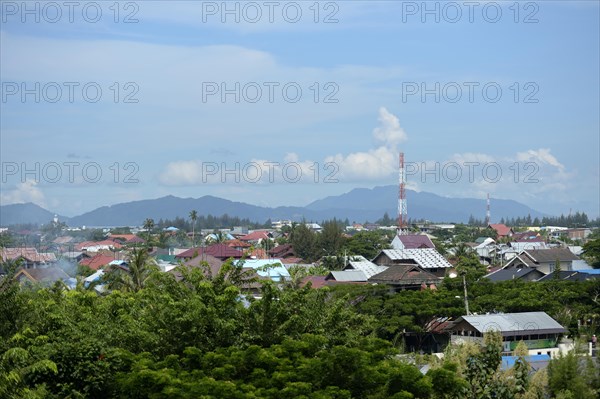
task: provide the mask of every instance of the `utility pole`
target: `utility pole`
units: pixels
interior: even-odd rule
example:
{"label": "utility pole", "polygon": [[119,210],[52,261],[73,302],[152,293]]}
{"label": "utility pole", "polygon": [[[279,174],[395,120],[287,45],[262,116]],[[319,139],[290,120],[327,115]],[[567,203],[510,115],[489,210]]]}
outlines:
{"label": "utility pole", "polygon": [[467,287],[466,282],[466,278],[464,273],[462,276],[463,280],[464,294],[464,299],[466,312],[467,316],[470,315],[469,309],[468,298]]}

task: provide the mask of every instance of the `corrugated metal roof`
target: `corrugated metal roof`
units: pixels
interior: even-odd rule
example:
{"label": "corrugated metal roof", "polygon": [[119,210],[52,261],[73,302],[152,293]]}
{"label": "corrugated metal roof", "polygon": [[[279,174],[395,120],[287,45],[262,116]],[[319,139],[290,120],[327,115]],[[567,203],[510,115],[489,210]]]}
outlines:
{"label": "corrugated metal roof", "polygon": [[383,250],[383,253],[391,259],[395,261],[412,260],[416,262],[421,268],[449,268],[453,266],[440,254],[434,248],[420,248],[418,249],[409,249],[399,250],[393,249]]}
{"label": "corrugated metal roof", "polygon": [[341,281],[348,282],[367,282],[367,277],[363,272],[359,270],[347,270],[343,271],[333,271],[329,273],[336,281],[343,282]]}
{"label": "corrugated metal roof", "polygon": [[484,333],[493,330],[499,331],[506,335],[523,335],[524,332],[531,331],[532,334],[555,333],[563,333],[568,331],[547,314],[544,312],[525,312],[521,313],[492,314],[463,316],[456,320],[453,325],[458,324],[463,319],[479,332]]}
{"label": "corrugated metal roof", "polygon": [[367,278],[369,278],[386,270],[388,266],[380,266],[373,263],[369,261],[362,257],[362,259],[358,260],[350,260],[348,267],[352,269],[362,271]]}

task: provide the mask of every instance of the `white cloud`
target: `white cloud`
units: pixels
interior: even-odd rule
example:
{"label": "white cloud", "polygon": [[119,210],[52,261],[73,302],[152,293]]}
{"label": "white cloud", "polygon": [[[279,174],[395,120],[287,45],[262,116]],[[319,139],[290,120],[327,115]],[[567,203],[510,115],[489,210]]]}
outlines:
{"label": "white cloud", "polygon": [[40,206],[45,207],[45,197],[41,190],[37,186],[37,182],[34,180],[27,180],[17,184],[16,188],[4,194],[0,194],[0,202],[3,205],[32,202]]}
{"label": "white cloud", "polygon": [[541,148],[537,150],[529,150],[525,152],[521,152],[517,153],[517,160],[523,162],[536,162],[556,167],[560,172],[564,171],[564,165],[559,162],[557,158],[550,153],[550,149],[546,148]]}
{"label": "white cloud", "polygon": [[373,130],[373,135],[378,142],[388,146],[394,147],[408,139],[407,135],[404,130],[400,127],[400,123],[398,118],[387,110],[384,106],[379,109],[379,117],[378,119],[381,125]]}

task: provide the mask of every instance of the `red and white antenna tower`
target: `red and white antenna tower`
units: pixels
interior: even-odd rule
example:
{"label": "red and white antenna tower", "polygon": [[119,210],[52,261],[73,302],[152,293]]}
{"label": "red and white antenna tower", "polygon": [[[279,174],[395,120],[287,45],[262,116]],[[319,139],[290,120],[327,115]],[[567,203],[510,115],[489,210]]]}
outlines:
{"label": "red and white antenna tower", "polygon": [[486,226],[489,226],[491,218],[490,207],[490,196],[488,192],[487,196],[487,200],[486,217]]}
{"label": "red and white antenna tower", "polygon": [[399,155],[399,186],[398,209],[398,234],[401,235],[406,234],[405,224],[408,220],[407,213],[407,206],[405,189],[406,177],[404,165],[404,154],[402,151]]}

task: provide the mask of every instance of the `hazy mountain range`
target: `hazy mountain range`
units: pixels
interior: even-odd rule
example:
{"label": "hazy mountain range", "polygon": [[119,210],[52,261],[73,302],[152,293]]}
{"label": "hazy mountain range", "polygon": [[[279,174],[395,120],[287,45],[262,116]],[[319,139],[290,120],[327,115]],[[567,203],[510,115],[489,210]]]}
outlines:
{"label": "hazy mountain range", "polygon": [[[327,197],[313,202],[303,207],[265,207],[209,196],[197,198],[181,198],[170,196],[154,199],[136,201],[101,207],[89,212],[70,218],[57,216],[71,226],[140,226],[146,218],[161,219],[188,218],[189,211],[197,210],[200,215],[210,215],[219,216],[224,214],[245,218],[258,222],[283,219],[319,221],[335,217],[357,222],[374,221],[381,218],[386,211],[393,219],[397,214],[397,186],[380,186],[372,189],[358,188],[341,195]],[[409,217],[415,219],[425,219],[437,222],[466,222],[471,215],[479,219],[485,219],[486,204],[484,199],[462,198],[448,198],[425,192],[418,192],[407,190],[408,212]],[[31,203],[0,206],[0,226],[22,223],[42,224],[51,221],[55,213]],[[491,205],[492,221],[497,221],[502,217],[514,217],[531,215],[532,218],[548,216],[521,203],[511,200],[492,199]]]}

